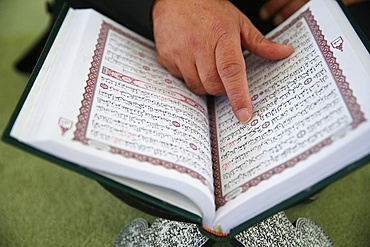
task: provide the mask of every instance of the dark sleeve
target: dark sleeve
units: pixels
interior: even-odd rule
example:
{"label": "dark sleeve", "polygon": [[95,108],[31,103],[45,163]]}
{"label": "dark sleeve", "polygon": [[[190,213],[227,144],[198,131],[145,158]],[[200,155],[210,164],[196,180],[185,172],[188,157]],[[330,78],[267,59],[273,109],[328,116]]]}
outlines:
{"label": "dark sleeve", "polygon": [[92,7],[101,13],[124,25],[135,32],[140,34],[147,38],[153,40],[153,29],[151,11],[152,13],[152,7],[155,0],[68,0],[72,7],[81,8]]}
{"label": "dark sleeve", "polygon": [[[153,27],[151,15],[153,5],[156,0],[68,0],[72,7],[79,8],[91,7],[97,10],[101,13],[124,25],[135,32],[140,34],[147,38],[153,40]],[[271,29],[271,23],[261,22],[258,17],[258,11],[260,7],[266,0],[230,0],[232,3],[248,16],[257,27],[264,33],[270,29]],[[55,0],[59,2],[66,0]]]}
{"label": "dark sleeve", "polygon": [[260,19],[258,14],[261,7],[266,1],[267,0],[230,0],[239,10],[245,14],[260,31],[264,34],[265,34],[274,28],[273,24],[272,19],[271,19],[264,21]]}

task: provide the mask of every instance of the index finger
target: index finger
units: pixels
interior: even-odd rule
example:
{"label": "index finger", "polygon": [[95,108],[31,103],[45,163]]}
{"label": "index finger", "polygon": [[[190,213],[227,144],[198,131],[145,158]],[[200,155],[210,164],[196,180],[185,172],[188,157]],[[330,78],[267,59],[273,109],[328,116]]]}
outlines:
{"label": "index finger", "polygon": [[235,35],[225,35],[221,36],[215,48],[215,57],[217,70],[225,89],[234,113],[238,120],[244,123],[249,121],[252,117],[252,105],[249,93],[246,71],[246,67],[241,48],[240,34],[238,33]]}

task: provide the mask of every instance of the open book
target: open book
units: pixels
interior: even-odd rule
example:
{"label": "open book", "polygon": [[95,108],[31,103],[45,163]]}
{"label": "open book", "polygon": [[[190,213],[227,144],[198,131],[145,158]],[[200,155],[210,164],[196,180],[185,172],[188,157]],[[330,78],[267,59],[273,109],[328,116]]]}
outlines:
{"label": "open book", "polygon": [[200,225],[207,231],[219,236],[231,236],[248,226],[300,200],[359,166],[369,161],[370,145],[370,55],[336,0],[313,0],[268,35],[274,41],[294,45],[294,52],[287,60],[267,61],[245,53],[248,78],[255,116],[248,124],[239,123],[233,113],[226,96],[214,97],[201,97],[192,93],[182,81],[172,76],[157,63],[155,45],[112,20],[91,9],[66,9],[60,18],[43,53],[18,106],[3,136],[5,141],[24,148],[100,181],[116,187],[166,210],[179,214]]}

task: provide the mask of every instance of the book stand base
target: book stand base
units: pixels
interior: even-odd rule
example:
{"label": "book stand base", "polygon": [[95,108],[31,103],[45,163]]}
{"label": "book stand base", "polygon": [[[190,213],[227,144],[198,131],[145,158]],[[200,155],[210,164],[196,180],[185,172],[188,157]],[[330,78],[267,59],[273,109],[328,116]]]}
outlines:
{"label": "book stand base", "polygon": [[[323,230],[314,222],[305,218],[299,218],[293,225],[289,220],[284,212],[280,212],[255,225],[236,235],[230,244],[233,246],[333,246],[333,243]],[[199,231],[198,226],[194,224],[160,218],[157,218],[151,225],[143,219],[139,218],[129,223],[122,231],[115,240],[113,247],[134,246],[212,246],[215,242],[207,238]]]}

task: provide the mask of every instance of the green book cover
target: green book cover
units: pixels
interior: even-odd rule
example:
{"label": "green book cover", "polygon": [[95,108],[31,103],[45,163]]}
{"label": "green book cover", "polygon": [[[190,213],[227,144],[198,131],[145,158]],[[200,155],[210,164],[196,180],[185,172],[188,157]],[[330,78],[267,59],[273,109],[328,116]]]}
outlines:
{"label": "green book cover", "polygon": [[[287,198],[281,202],[251,218],[233,227],[228,234],[222,235],[214,235],[201,228],[202,220],[200,216],[143,192],[129,186],[120,183],[91,169],[85,167],[66,160],[38,149],[11,136],[11,132],[17,120],[18,116],[30,93],[48,55],[61,26],[64,21],[69,9],[69,5],[65,5],[51,32],[50,36],[35,68],[31,76],[28,84],[6,128],[2,137],[4,141],[18,147],[47,159],[62,166],[98,181],[112,193],[121,199],[128,198],[128,203],[146,212],[173,219],[191,222],[198,224],[206,236],[219,241],[228,241],[241,231],[276,213],[293,205],[319,191],[333,182],[359,167],[369,163],[370,161],[370,150],[367,150],[367,154],[360,159],[348,165],[307,188],[302,190]],[[369,43],[359,29],[353,24],[361,39],[365,47],[369,50]],[[361,115],[355,124],[356,125],[368,121]],[[336,49],[340,49],[333,45],[339,42],[333,39],[332,45]],[[298,26],[301,15],[294,24]],[[311,18],[310,12],[306,11],[308,17],[303,18]],[[196,150],[196,145],[190,147]],[[175,126],[179,122],[173,122]],[[226,200],[225,196],[220,199]],[[359,112],[357,109],[353,112]]]}

